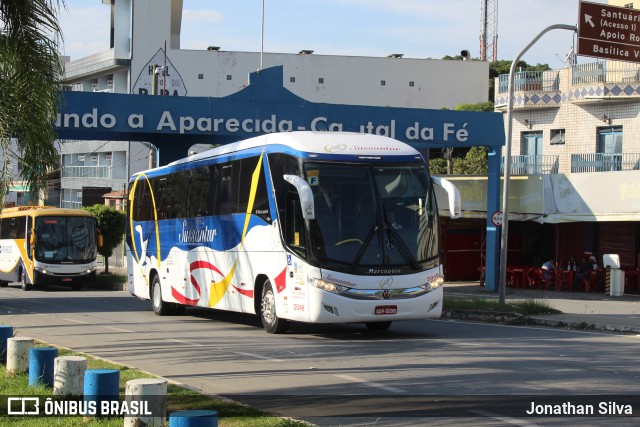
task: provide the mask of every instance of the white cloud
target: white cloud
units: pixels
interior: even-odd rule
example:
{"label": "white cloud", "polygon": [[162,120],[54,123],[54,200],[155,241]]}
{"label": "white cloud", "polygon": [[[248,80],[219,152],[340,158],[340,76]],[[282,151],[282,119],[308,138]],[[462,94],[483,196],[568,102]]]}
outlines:
{"label": "white cloud", "polygon": [[59,18],[61,27],[63,31],[63,37],[64,45],[62,54],[71,56],[72,60],[87,56],[109,49],[110,19],[108,7],[99,5],[96,7],[88,7],[74,8],[73,13],[62,11]]}

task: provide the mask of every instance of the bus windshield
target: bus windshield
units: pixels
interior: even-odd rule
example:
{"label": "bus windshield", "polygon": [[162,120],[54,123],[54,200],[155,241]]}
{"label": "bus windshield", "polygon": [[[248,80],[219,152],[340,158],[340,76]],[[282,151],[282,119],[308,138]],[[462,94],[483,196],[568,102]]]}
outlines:
{"label": "bus windshield", "polygon": [[36,217],[35,222],[36,241],[35,252],[35,259],[40,262],[53,263],[82,263],[94,261],[97,255],[95,218],[89,217],[49,216],[47,217]]}
{"label": "bus windshield", "polygon": [[314,192],[315,220],[311,221],[309,233],[313,255],[321,262],[330,263],[331,267],[351,272],[360,266],[375,271],[380,268],[408,266],[415,270],[421,269],[420,265],[437,257],[440,251],[435,198],[432,192],[427,168],[423,164],[383,166],[308,162],[304,164],[305,177]]}

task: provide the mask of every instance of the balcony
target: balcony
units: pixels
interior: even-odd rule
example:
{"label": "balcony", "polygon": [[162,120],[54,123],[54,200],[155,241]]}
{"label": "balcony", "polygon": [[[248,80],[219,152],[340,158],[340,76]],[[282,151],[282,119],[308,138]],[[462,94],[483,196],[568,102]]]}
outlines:
{"label": "balcony", "polygon": [[596,172],[616,171],[629,170],[636,170],[640,169],[640,154],[636,153],[606,154],[604,153],[591,153],[587,154],[571,154],[571,173]]}
{"label": "balcony", "polygon": [[62,170],[62,178],[90,178],[111,179],[111,166],[64,166]]}
{"label": "balcony", "polygon": [[[548,71],[532,71],[518,72],[514,73],[514,92],[529,91],[559,91],[560,79],[557,71],[550,70]],[[498,87],[497,94],[508,93],[508,74],[503,74],[498,77]]]}
{"label": "balcony", "polygon": [[[600,101],[604,99],[611,101],[627,99],[632,96],[640,96],[640,64],[616,61],[603,61],[575,65],[571,67],[559,70],[518,72],[514,74],[514,87],[513,108],[517,109],[537,107],[558,107],[562,104]],[[505,111],[508,100],[508,73],[496,77],[495,101],[496,109]]]}
{"label": "balcony", "polygon": [[[511,166],[510,175],[536,175],[557,174],[559,165],[559,156],[551,155],[519,155],[515,156],[511,156]],[[504,158],[502,156],[501,173],[504,173]]]}
{"label": "balcony", "polygon": [[[514,73],[513,79],[514,91],[513,104],[514,108],[535,107],[557,107],[564,101],[561,92],[561,72],[554,70],[546,71],[527,71]],[[505,109],[508,99],[508,74],[504,74],[496,78],[495,104],[497,109]]]}

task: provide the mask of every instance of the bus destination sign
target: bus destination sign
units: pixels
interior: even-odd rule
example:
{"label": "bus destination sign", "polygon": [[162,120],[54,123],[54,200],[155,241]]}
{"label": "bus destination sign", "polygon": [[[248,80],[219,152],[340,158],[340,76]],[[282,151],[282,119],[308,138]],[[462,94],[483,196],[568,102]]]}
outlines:
{"label": "bus destination sign", "polygon": [[580,2],[578,28],[578,55],[640,63],[640,10],[582,1]]}

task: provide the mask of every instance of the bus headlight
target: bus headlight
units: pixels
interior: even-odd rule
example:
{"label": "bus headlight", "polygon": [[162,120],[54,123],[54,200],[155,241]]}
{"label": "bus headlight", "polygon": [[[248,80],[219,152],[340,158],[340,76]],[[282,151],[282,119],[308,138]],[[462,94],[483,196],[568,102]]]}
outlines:
{"label": "bus headlight", "polygon": [[444,283],[444,279],[442,276],[438,276],[433,279],[429,282],[425,284],[420,286],[421,287],[427,290],[434,290],[440,287]]}
{"label": "bus headlight", "polygon": [[344,292],[349,291],[350,288],[335,283],[320,279],[314,277],[308,276],[307,281],[308,279],[308,284],[325,291],[338,294]]}

